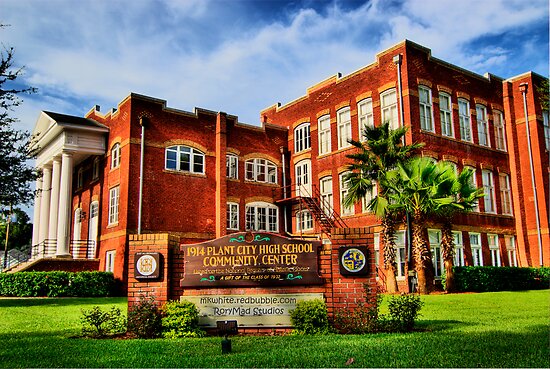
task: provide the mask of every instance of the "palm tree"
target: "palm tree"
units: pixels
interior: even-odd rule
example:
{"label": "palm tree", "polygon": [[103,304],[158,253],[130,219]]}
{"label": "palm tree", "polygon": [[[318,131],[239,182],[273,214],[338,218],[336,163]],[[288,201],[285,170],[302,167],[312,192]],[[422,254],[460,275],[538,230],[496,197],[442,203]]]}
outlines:
{"label": "palm tree", "polygon": [[386,174],[386,183],[388,202],[388,211],[404,211],[410,214],[413,239],[412,241],[413,253],[417,275],[419,292],[425,294],[430,292],[433,281],[433,267],[429,245],[425,236],[425,223],[428,218],[438,213],[443,206],[452,206],[455,199],[452,193],[453,182],[449,173],[453,168],[440,164],[436,164],[429,158],[420,158],[416,157],[405,163],[399,163],[396,169]]}
{"label": "palm tree", "polygon": [[454,217],[457,213],[470,211],[474,209],[479,199],[484,196],[483,192],[483,188],[478,188],[474,185],[472,180],[473,170],[469,168],[464,168],[459,175],[450,165],[451,170],[446,171],[450,181],[452,181],[451,194],[455,199],[453,203],[441,207],[439,213],[443,222],[441,232],[442,236],[441,241],[442,257],[444,261],[445,275],[446,273],[445,290],[452,293],[454,289],[454,274],[453,270],[455,245],[452,230],[452,222]]}
{"label": "palm tree", "polygon": [[345,156],[353,161],[348,167],[349,173],[345,178],[348,188],[348,192],[343,202],[345,207],[352,206],[366,197],[378,183],[378,195],[368,204],[369,210],[379,209],[375,212],[381,219],[382,231],[384,243],[383,250],[384,264],[386,279],[386,292],[393,293],[398,291],[396,278],[395,235],[395,229],[396,217],[393,213],[386,211],[385,202],[380,200],[385,199],[386,193],[383,179],[387,173],[396,167],[398,163],[402,163],[409,159],[416,150],[424,145],[422,144],[403,145],[403,141],[408,127],[392,130],[388,121],[377,127],[365,126],[363,132],[364,142],[352,140],[348,141],[358,150],[352,154]]}

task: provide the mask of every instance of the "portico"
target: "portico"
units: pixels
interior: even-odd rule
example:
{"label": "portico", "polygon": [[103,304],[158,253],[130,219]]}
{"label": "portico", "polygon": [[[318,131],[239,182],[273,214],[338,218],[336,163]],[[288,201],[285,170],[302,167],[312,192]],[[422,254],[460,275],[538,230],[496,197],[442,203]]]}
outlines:
{"label": "portico", "polygon": [[34,210],[32,249],[32,259],[47,258],[78,258],[79,254],[70,252],[71,238],[71,208],[73,188],[73,168],[91,155],[104,155],[106,151],[106,137],[109,131],[107,127],[91,119],[84,118],[42,111],[39,117],[33,133],[37,139],[34,145],[39,150],[36,165],[43,172],[36,185],[37,191]]}

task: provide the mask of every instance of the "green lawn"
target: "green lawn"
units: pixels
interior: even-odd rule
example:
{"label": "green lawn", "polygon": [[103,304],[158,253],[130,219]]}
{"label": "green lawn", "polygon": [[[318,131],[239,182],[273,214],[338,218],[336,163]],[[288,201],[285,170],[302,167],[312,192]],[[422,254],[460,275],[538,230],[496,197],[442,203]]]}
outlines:
{"label": "green lawn", "polygon": [[82,298],[40,299],[0,299],[0,367],[345,367],[348,359],[355,358],[350,367],[549,367],[550,290],[537,291],[423,296],[425,303],[418,327],[426,331],[406,334],[378,334],[359,336],[344,336],[338,335],[307,337],[232,337],[233,354],[221,355],[220,338],[165,340],[100,340],[72,338],[80,332],[80,308],[88,309],[94,305],[101,305],[106,308],[115,305],[125,308],[127,300],[120,298],[86,299]]}

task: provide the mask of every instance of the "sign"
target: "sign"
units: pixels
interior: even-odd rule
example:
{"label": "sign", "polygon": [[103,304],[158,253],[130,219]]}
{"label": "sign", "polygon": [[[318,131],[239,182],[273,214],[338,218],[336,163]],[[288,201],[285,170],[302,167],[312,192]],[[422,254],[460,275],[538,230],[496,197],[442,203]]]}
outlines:
{"label": "sign", "polygon": [[318,276],[318,250],[321,245],[319,241],[305,240],[297,240],[267,233],[250,233],[233,234],[214,240],[197,244],[182,244],[181,249],[184,255],[184,277],[180,283],[182,287],[209,288],[215,287],[301,285],[323,284],[323,280]]}
{"label": "sign", "polygon": [[236,320],[239,327],[291,327],[290,311],[296,308],[296,304],[301,301],[317,299],[323,299],[323,293],[303,293],[301,294],[273,294],[251,295],[204,295],[182,296],[179,300],[186,300],[195,303],[199,311],[199,324],[204,327],[217,327],[217,321]]}
{"label": "sign", "polygon": [[154,279],[160,277],[160,253],[156,252],[136,252],[134,258],[135,261],[134,276],[137,279]]}
{"label": "sign", "polygon": [[369,271],[368,264],[368,248],[365,246],[346,246],[339,248],[339,260],[340,274],[345,275],[355,276],[362,275],[367,275]]}

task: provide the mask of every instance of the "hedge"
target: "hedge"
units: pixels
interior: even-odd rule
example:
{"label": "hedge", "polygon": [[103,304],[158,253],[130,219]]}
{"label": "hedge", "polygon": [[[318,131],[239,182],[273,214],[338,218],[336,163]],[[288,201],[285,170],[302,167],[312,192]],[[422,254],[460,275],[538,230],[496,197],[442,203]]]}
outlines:
{"label": "hedge", "polygon": [[113,296],[118,295],[118,285],[112,273],[108,272],[87,271],[79,272],[51,271],[49,272],[21,272],[9,274],[4,273],[0,275],[0,296],[31,297],[47,296],[50,297],[96,297]]}
{"label": "hedge", "polygon": [[480,266],[470,266],[466,267],[453,267],[455,278],[456,290],[460,292],[482,292],[542,289],[550,288],[550,267],[534,268],[506,267]]}

